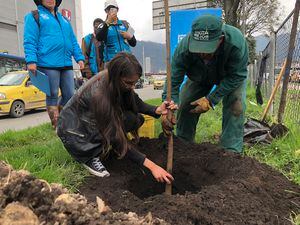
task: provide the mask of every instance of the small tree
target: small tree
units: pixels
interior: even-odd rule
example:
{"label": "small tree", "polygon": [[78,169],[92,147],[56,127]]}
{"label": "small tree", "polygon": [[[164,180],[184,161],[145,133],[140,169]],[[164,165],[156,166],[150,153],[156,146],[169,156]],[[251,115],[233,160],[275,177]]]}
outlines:
{"label": "small tree", "polygon": [[247,38],[249,49],[249,56],[251,64],[254,60],[256,55],[255,52],[255,47],[256,45],[254,37],[253,37],[255,33],[270,33],[274,26],[279,20],[279,14],[278,12],[279,4],[278,0],[244,0],[244,8],[243,10],[242,0],[209,0],[212,7],[223,7],[224,11],[225,22],[238,28],[242,30],[242,24],[244,18],[245,26],[245,35]]}
{"label": "small tree", "polygon": [[245,19],[245,36],[253,36],[256,32],[263,33],[268,32],[273,29],[273,26],[278,22],[279,18],[278,8],[279,8],[279,0],[245,0],[244,9],[243,11],[242,6],[242,0],[209,0],[211,7],[222,7],[224,10],[225,22],[236,27],[241,28],[244,17]]}

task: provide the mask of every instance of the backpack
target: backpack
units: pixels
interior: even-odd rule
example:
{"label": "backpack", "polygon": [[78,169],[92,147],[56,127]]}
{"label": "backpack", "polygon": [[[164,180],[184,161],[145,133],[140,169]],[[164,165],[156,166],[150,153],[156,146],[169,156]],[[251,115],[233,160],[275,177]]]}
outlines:
{"label": "backpack", "polygon": [[[87,49],[87,54],[89,58],[90,56],[91,50],[93,39],[94,41],[94,37],[92,36],[89,42]],[[99,56],[101,61],[103,61],[103,56],[104,46],[104,42],[99,42],[101,43],[100,48],[100,54]]]}
{"label": "backpack", "polygon": [[31,10],[32,16],[33,14],[34,19],[36,22],[39,28],[40,28],[39,14],[38,10],[33,10],[32,12]]}
{"label": "backpack", "polygon": [[[33,14],[34,19],[36,22],[39,28],[40,28],[39,14],[38,10],[33,10],[32,12],[31,10],[32,16]],[[62,15],[68,22],[70,20],[67,18],[63,15]]]}

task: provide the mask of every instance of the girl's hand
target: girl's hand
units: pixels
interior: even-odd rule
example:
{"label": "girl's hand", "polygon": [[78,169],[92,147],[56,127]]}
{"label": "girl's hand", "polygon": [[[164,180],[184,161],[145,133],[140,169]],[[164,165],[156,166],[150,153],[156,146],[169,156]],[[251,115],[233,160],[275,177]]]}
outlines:
{"label": "girl's hand", "polygon": [[171,184],[171,183],[174,179],[172,175],[167,172],[167,171],[160,167],[161,166],[156,165],[151,171],[153,176],[154,176],[154,178],[159,182],[163,182],[161,183],[165,182],[169,184]]}
{"label": "girl's hand", "polygon": [[175,101],[169,101],[171,102],[165,101],[158,107],[157,106],[156,113],[156,114],[161,115],[166,115],[168,112],[168,110],[172,110],[173,112],[177,110],[178,109],[178,105],[173,102]]}
{"label": "girl's hand", "polygon": [[144,162],[144,166],[148,168],[151,172],[154,178],[159,182],[165,182],[169,184],[174,180],[173,176],[170,174],[165,170],[150,160],[146,158]]}

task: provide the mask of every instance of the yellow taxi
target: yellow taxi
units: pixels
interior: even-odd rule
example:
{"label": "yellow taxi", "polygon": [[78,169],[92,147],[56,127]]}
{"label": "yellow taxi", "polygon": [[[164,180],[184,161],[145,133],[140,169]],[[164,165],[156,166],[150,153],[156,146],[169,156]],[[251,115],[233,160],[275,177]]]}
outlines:
{"label": "yellow taxi", "polygon": [[155,79],[153,84],[154,88],[154,90],[163,89],[165,83],[166,77],[160,77],[162,78],[157,78]]}
{"label": "yellow taxi", "polygon": [[46,106],[45,99],[46,101],[46,95],[41,91],[31,84],[29,75],[27,71],[16,71],[5,74],[0,78],[0,114],[9,114],[13,117],[22,117],[25,111],[38,108],[42,108]]}

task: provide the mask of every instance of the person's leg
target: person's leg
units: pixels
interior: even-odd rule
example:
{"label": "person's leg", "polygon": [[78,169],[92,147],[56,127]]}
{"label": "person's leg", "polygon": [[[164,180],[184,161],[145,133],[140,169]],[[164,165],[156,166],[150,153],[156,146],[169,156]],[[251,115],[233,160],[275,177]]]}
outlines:
{"label": "person's leg", "polygon": [[46,96],[46,105],[49,106],[57,106],[58,100],[58,96],[60,81],[60,72],[59,70],[43,69],[40,68],[39,70],[43,73],[44,73],[48,76],[49,80],[50,90],[51,95],[50,96]]}
{"label": "person's leg", "polygon": [[241,153],[243,150],[243,140],[245,116],[246,104],[246,80],[242,85],[230,94],[223,98],[223,106],[222,129],[222,133],[220,141],[220,145],[224,148],[230,150]]}
{"label": "person's leg", "polygon": [[60,85],[61,93],[62,97],[60,102],[59,105],[63,107],[69,100],[73,95],[75,90],[74,77],[73,71],[71,70],[64,70],[61,72],[60,81]]}
{"label": "person's leg", "polygon": [[123,114],[124,118],[123,119],[124,127],[126,132],[130,132],[138,129],[142,126],[145,120],[142,114],[136,114],[131,111],[125,111]]}
{"label": "person's leg", "polygon": [[99,157],[95,157],[93,158],[87,162],[82,164],[90,173],[96,176],[101,177],[106,177],[110,176],[110,174],[100,160],[100,158]]}
{"label": "person's leg", "polygon": [[59,115],[57,104],[58,106],[58,94],[60,79],[60,71],[58,70],[43,69],[39,68],[39,70],[47,75],[49,79],[50,89],[51,96],[46,96],[46,101],[47,111],[53,127],[55,129],[57,124],[57,120]]}
{"label": "person's leg", "polygon": [[99,156],[100,156],[102,150],[101,141],[94,140],[91,142],[87,141],[87,139],[77,136],[76,133],[71,133],[67,131],[63,131],[62,126],[62,118],[60,117],[58,124],[57,134],[63,143],[65,148],[69,153],[76,161],[80,163],[92,174],[99,177],[106,177],[110,176],[110,174],[100,160]]}
{"label": "person's leg", "polygon": [[180,100],[177,116],[177,131],[176,129],[177,136],[187,141],[193,142],[195,137],[196,129],[200,114],[192,113],[190,113],[190,110],[194,108],[190,103],[204,96],[208,93],[209,89],[205,87],[201,87],[199,84],[188,79],[186,83],[183,87],[180,93],[179,102]]}

